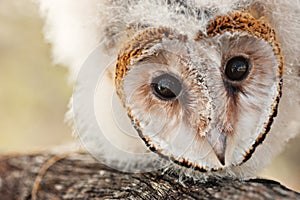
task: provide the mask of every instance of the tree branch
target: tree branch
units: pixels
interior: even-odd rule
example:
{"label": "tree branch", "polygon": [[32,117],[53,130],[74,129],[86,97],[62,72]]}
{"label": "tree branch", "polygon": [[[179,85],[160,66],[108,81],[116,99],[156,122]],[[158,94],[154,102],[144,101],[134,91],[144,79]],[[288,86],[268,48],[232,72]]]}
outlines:
{"label": "tree branch", "polygon": [[134,174],[123,173],[109,168],[97,162],[87,154],[73,153],[74,154],[54,155],[47,154],[27,155],[10,155],[0,157],[0,193],[1,199],[101,199],[105,198],[112,199],[122,199],[126,198],[131,199],[273,199],[300,199],[300,194],[288,189],[274,181],[259,179],[255,179],[247,181],[235,180],[211,180],[204,183],[190,181],[186,181],[184,186],[178,182],[178,178],[174,175],[157,172]]}

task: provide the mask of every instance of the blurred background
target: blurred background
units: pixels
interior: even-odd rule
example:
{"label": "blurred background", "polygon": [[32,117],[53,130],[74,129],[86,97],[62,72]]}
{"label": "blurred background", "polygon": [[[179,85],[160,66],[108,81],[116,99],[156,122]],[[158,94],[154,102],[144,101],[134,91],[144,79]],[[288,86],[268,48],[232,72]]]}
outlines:
{"label": "blurred background", "polygon": [[[72,91],[72,86],[68,83],[67,70],[62,66],[53,66],[51,60],[50,45],[44,42],[42,33],[43,29],[43,22],[39,17],[39,13],[37,5],[31,0],[0,0],[0,154],[15,153],[27,153],[50,149],[66,144],[72,141],[71,130],[64,121],[64,116],[67,109],[68,101]],[[300,138],[299,136],[287,145],[284,152],[271,163],[269,167],[260,174],[261,177],[272,179],[280,182],[286,186],[300,192]]]}
{"label": "blurred background", "polygon": [[67,72],[66,68],[58,66],[52,66],[50,55],[50,46],[44,42],[42,33],[43,27],[43,21],[39,18],[38,7],[30,0],[0,0],[0,152],[22,151],[37,150],[40,148],[48,148],[55,145],[60,145],[71,139],[70,129],[64,122],[64,114],[67,109],[68,101],[72,91],[72,87],[67,81]]}

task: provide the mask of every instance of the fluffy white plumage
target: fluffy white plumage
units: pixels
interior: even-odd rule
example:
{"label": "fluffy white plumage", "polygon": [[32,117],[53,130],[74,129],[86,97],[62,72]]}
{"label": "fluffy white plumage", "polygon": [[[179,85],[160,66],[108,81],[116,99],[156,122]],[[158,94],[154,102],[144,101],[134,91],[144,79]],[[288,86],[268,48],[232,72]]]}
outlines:
{"label": "fluffy white plumage", "polygon": [[[209,22],[218,16],[228,14],[235,10],[240,10],[253,7],[254,12],[267,20],[275,30],[281,47],[284,59],[284,78],[283,96],[279,105],[279,115],[263,143],[257,147],[256,151],[248,161],[239,166],[232,167],[228,166],[220,172],[210,172],[203,174],[190,169],[178,167],[178,171],[183,172],[188,175],[192,175],[196,178],[212,174],[222,176],[227,175],[244,178],[253,176],[260,169],[270,162],[273,157],[281,151],[285,143],[299,132],[300,104],[300,77],[300,62],[299,58],[300,50],[300,0],[293,1],[289,0],[284,1],[280,0],[218,0],[214,1],[204,0],[188,0],[185,4],[192,8],[198,8],[207,11],[202,12],[182,6],[179,0],[168,1],[164,0],[87,0],[40,0],[41,12],[46,21],[45,31],[46,39],[52,44],[54,61],[68,66],[70,70],[70,76],[72,80],[78,80],[79,96],[88,96],[83,79],[77,78],[83,64],[97,46],[101,44],[101,48],[92,54],[95,58],[91,64],[96,71],[98,66],[106,67],[103,63],[107,64],[112,60],[116,60],[121,49],[131,39],[128,29],[134,25],[146,25],[152,27],[169,27],[192,38],[200,32],[205,33]],[[155,154],[149,153],[145,145],[139,137],[129,137],[123,134],[115,122],[111,113],[115,110],[123,113],[118,120],[127,128],[129,132],[134,132],[127,117],[123,120],[122,116],[126,116],[126,112],[116,96],[112,99],[114,92],[114,84],[110,76],[111,68],[109,68],[106,76],[101,81],[95,92],[95,114],[103,132],[108,134],[99,136],[97,124],[89,123],[93,120],[88,105],[77,106],[80,114],[75,116],[77,129],[79,130],[80,137],[87,149],[95,155],[103,158],[106,162],[117,168],[130,171],[147,166],[154,160],[165,165],[166,161],[159,160]],[[144,27],[136,27],[134,31],[140,31]],[[114,102],[112,111],[110,102]],[[256,125],[252,124],[249,128]]]}

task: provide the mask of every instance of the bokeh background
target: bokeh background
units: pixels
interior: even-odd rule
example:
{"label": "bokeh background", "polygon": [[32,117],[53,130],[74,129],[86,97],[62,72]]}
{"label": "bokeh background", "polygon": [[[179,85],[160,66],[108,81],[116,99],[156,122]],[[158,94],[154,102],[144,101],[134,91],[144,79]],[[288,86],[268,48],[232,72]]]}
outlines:
{"label": "bokeh background", "polygon": [[[64,116],[67,109],[68,101],[72,91],[72,87],[68,80],[68,70],[62,66],[54,66],[51,61],[50,45],[45,43],[43,39],[43,21],[39,17],[38,5],[31,0],[0,0],[0,154],[15,153],[24,153],[33,152],[50,149],[67,144],[73,141],[71,134],[71,129],[64,121]],[[284,152],[271,163],[269,167],[260,174],[261,177],[277,180],[286,186],[300,192],[300,138],[299,136],[287,145]]]}

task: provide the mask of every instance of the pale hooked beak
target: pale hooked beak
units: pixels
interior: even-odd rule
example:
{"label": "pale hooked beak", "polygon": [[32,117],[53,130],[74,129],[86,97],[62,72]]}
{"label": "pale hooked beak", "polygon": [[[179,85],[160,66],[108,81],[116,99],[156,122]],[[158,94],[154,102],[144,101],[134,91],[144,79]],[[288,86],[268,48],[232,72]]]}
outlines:
{"label": "pale hooked beak", "polygon": [[207,140],[212,147],[218,159],[222,165],[225,165],[225,159],[226,147],[227,135],[217,132],[219,131],[213,130],[212,131],[208,133],[206,137],[207,139]]}

